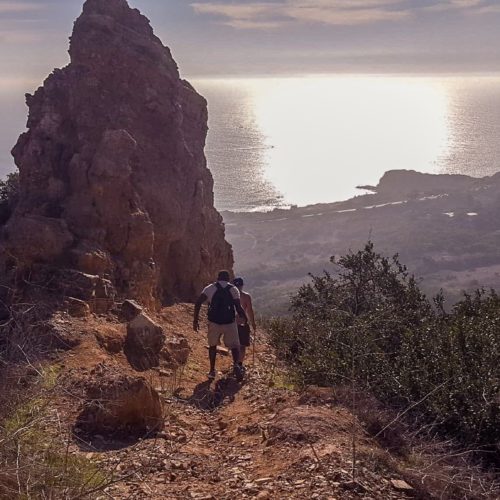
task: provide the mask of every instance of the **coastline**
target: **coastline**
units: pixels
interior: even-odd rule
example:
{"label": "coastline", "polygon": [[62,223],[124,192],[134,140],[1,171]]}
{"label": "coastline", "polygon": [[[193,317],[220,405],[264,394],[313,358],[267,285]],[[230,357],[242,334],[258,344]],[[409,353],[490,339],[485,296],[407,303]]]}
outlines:
{"label": "coastline", "polygon": [[269,210],[253,210],[249,211],[239,210],[221,210],[220,213],[234,216],[243,215],[251,216],[256,215],[267,216],[271,214],[302,214],[307,215],[317,210],[323,210],[330,213],[340,213],[353,210],[380,208],[387,205],[399,205],[413,201],[425,201],[434,196],[452,195],[461,190],[471,189],[475,187],[500,182],[500,172],[491,176],[475,177],[462,174],[437,174],[418,172],[414,170],[399,169],[386,171],[376,186],[357,186],[357,188],[366,192],[345,200],[315,203],[302,206],[292,205],[280,207],[275,207]]}
{"label": "coastline", "polygon": [[233,246],[238,274],[245,276],[250,290],[254,291],[257,305],[267,313],[286,310],[288,296],[308,279],[308,273],[318,274],[329,267],[330,257],[358,250],[370,239],[375,243],[376,250],[388,255],[399,254],[411,273],[422,279],[423,288],[430,296],[445,288],[450,304],[458,299],[463,290],[471,290],[479,286],[500,288],[500,222],[497,217],[500,206],[500,173],[489,177],[479,178],[450,174],[422,174],[417,172],[397,170],[386,173],[377,186],[377,192],[358,196],[345,201],[274,210],[266,213],[244,212],[222,212],[226,227],[226,237]]}

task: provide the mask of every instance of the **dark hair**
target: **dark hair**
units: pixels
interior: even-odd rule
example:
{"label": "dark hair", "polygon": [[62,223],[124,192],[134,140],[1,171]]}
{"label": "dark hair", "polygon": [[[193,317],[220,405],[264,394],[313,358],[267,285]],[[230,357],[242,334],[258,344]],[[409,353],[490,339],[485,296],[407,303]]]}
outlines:
{"label": "dark hair", "polygon": [[221,270],[218,274],[218,278],[216,278],[220,281],[230,281],[230,275],[229,271],[225,270]]}
{"label": "dark hair", "polygon": [[243,287],[244,285],[244,281],[242,277],[238,277],[233,280],[233,284],[237,287]]}

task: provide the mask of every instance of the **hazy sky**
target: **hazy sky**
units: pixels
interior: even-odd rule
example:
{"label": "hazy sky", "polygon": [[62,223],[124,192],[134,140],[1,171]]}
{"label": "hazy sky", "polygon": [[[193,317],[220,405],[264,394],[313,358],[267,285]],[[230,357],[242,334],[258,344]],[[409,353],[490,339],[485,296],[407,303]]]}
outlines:
{"label": "hazy sky", "polygon": [[[500,0],[174,0],[128,0],[131,5],[137,7],[150,18],[156,32],[171,49],[184,76],[293,74],[332,72],[431,72],[452,73],[500,71]],[[54,67],[61,67],[68,62],[67,47],[73,21],[81,11],[83,0],[0,0],[0,116],[0,165],[10,161],[7,152],[25,121],[24,92],[33,90]]]}
{"label": "hazy sky", "polygon": [[[264,0],[254,1],[232,0],[129,0],[131,5],[138,7],[150,18],[157,33],[172,49],[184,75],[293,73],[339,71],[403,71],[432,72],[500,71],[500,0]],[[71,31],[73,21],[81,10],[82,0],[0,0],[0,58],[2,86],[17,80],[33,79],[39,80],[53,67],[63,65],[67,60],[67,38]]]}

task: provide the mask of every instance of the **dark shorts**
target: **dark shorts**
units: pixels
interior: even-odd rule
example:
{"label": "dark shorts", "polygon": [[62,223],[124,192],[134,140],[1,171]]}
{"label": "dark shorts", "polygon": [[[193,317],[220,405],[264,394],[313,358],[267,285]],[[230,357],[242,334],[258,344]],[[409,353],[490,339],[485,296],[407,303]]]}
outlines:
{"label": "dark shorts", "polygon": [[243,346],[248,347],[251,345],[250,326],[247,324],[243,325],[238,325],[238,330],[240,345]]}

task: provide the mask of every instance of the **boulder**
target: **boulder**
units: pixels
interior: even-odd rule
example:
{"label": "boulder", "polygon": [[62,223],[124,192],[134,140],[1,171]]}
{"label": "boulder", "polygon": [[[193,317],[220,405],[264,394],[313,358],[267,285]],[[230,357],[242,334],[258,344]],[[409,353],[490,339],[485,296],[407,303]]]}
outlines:
{"label": "boulder", "polygon": [[64,305],[67,311],[70,316],[82,318],[82,317],[86,317],[90,315],[90,308],[88,304],[84,301],[71,297],[67,297],[65,301]]}
{"label": "boulder", "polygon": [[129,362],[133,368],[139,371],[144,371],[159,366],[160,360],[160,354],[165,342],[165,335],[161,326],[156,323],[144,313],[142,312],[133,319],[127,326],[127,334],[124,347],[124,352]]}
{"label": "boulder", "polygon": [[142,306],[139,305],[136,301],[128,299],[122,303],[120,311],[120,315],[123,320],[128,322],[131,321],[139,315],[143,310]]}
{"label": "boulder", "polygon": [[91,434],[110,435],[141,436],[161,430],[163,423],[163,416],[161,400],[158,394],[144,378],[127,375],[102,364],[93,369],[86,384],[86,399],[83,410],[77,420],[76,427],[80,430]]}

